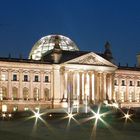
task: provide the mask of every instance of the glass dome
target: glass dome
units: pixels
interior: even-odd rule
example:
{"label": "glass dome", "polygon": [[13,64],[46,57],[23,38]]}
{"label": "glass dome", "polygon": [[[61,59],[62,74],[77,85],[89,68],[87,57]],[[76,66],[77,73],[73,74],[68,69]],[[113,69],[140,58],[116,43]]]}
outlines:
{"label": "glass dome", "polygon": [[59,39],[59,45],[62,50],[73,51],[77,51],[79,50],[75,43],[70,39],[67,37],[60,35],[50,35],[43,37],[39,40],[36,42],[31,51],[29,55],[29,59],[38,60],[40,60],[43,54],[47,52],[48,51],[53,49],[55,44],[55,37],[57,36]]}

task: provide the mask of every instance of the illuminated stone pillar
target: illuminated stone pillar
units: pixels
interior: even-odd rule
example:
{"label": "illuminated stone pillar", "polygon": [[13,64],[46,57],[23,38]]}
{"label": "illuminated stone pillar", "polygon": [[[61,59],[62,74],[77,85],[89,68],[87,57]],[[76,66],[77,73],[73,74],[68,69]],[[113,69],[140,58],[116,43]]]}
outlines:
{"label": "illuminated stone pillar", "polygon": [[99,75],[98,79],[99,85],[99,101],[102,101],[103,97],[102,88],[102,73],[97,74]]}
{"label": "illuminated stone pillar", "polygon": [[80,89],[79,92],[80,90],[79,97],[80,95],[79,100],[81,105],[83,103],[82,96],[82,72],[78,73],[80,74],[79,77],[79,87]]}
{"label": "illuminated stone pillar", "polygon": [[61,82],[60,77],[60,66],[58,65],[53,65],[53,86],[54,86],[53,90],[54,94],[53,92],[54,97],[53,95],[54,101],[54,103],[57,104],[60,102],[60,90],[61,88],[60,83],[61,85],[60,80]]}
{"label": "illuminated stone pillar", "polygon": [[115,97],[116,99],[115,94],[114,88],[115,90],[114,85],[114,73],[112,73],[111,76],[111,99],[115,101]]}
{"label": "illuminated stone pillar", "polygon": [[33,99],[33,77],[34,79],[33,75],[33,71],[31,69],[30,74],[30,81],[29,92],[30,90],[29,94],[30,92],[29,98],[32,99]]}
{"label": "illuminated stone pillar", "polygon": [[122,78],[118,77],[118,100],[121,100],[121,79]]}
{"label": "illuminated stone pillar", "polygon": [[138,102],[137,92],[136,88],[137,90],[137,82],[135,78],[134,79],[134,94],[135,102]]}
{"label": "illuminated stone pillar", "polygon": [[44,72],[42,70],[40,73],[40,94],[39,98],[42,100],[46,99],[44,97]]}
{"label": "illuminated stone pillar", "polygon": [[82,102],[84,100],[85,92],[85,75],[83,71],[82,74],[82,86],[81,84],[82,88]]}
{"label": "illuminated stone pillar", "polygon": [[126,92],[125,99],[124,100],[129,102],[130,101],[129,98],[129,79],[127,77],[126,82]]}
{"label": "illuminated stone pillar", "polygon": [[95,103],[98,103],[99,99],[99,91],[98,78],[98,74],[95,70],[94,74],[95,80],[94,79],[95,83],[94,86],[95,84]]}
{"label": "illuminated stone pillar", "polygon": [[23,100],[23,89],[22,85],[23,77],[23,70],[21,69],[19,69],[19,95],[18,96],[20,100]]}
{"label": "illuminated stone pillar", "polygon": [[8,98],[12,99],[12,82],[11,84],[12,76],[12,70],[10,69],[8,69]]}
{"label": "illuminated stone pillar", "polygon": [[76,75],[74,71],[73,73],[73,82],[72,80],[73,88],[73,99],[76,99],[77,98],[76,93]]}
{"label": "illuminated stone pillar", "polygon": [[64,76],[65,77],[64,80],[65,80],[64,85],[64,98],[67,99],[67,84],[68,74],[67,73],[69,72],[65,71]]}
{"label": "illuminated stone pillar", "polygon": [[90,103],[93,103],[94,97],[94,89],[93,88],[94,84],[93,73],[91,71],[89,77],[89,81],[90,87],[89,85],[90,89],[90,92],[89,97]]}
{"label": "illuminated stone pillar", "polygon": [[110,95],[109,100],[112,100],[113,98],[113,85],[112,82],[113,84],[112,78],[113,80],[112,76],[113,78],[112,72],[109,77],[109,97]]}
{"label": "illuminated stone pillar", "polygon": [[64,100],[65,88],[64,90],[65,81],[64,70],[62,68],[60,71],[60,84],[61,82],[60,87],[61,85],[60,89],[61,87],[60,92],[60,96],[61,102],[63,98]]}
{"label": "illuminated stone pillar", "polygon": [[70,79],[69,77],[70,81],[70,107],[74,106],[73,105],[73,72],[70,72]]}
{"label": "illuminated stone pillar", "polygon": [[53,89],[54,91],[53,78],[53,70],[51,70],[50,75],[50,95],[51,93],[50,97],[52,101],[54,94],[53,96],[54,92]]}
{"label": "illuminated stone pillar", "polygon": [[107,99],[110,100],[111,100],[111,87],[110,84],[111,86],[110,79],[110,74],[107,74]]}
{"label": "illuminated stone pillar", "polygon": [[103,100],[106,100],[106,73],[103,73]]}

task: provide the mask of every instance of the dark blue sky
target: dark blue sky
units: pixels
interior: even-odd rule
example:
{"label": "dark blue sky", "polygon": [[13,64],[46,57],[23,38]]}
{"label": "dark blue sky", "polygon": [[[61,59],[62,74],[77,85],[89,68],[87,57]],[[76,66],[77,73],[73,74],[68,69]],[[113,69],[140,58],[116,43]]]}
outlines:
{"label": "dark blue sky", "polygon": [[35,42],[39,40],[42,37],[51,34],[61,34],[67,36],[73,40],[78,46],[82,50],[92,51],[96,52],[100,52],[104,51],[104,45],[106,41],[110,42],[112,47],[112,51],[116,60],[122,64],[130,63],[128,64],[133,65],[136,63],[136,54],[140,52],[140,0],[0,0],[0,56],[8,56],[9,52],[14,57],[18,57],[21,52],[26,59],[30,51]]}

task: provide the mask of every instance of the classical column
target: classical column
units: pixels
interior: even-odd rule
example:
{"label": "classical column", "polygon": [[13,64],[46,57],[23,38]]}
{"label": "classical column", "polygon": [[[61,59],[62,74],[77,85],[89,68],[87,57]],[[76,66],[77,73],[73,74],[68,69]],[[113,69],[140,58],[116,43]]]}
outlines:
{"label": "classical column", "polygon": [[129,80],[130,79],[126,78],[126,94],[124,100],[126,101],[130,101],[129,98]]}
{"label": "classical column", "polygon": [[121,100],[121,79],[122,78],[118,77],[118,101]]}
{"label": "classical column", "polygon": [[44,100],[44,71],[41,71],[40,74],[40,99],[43,100]]}
{"label": "classical column", "polygon": [[82,72],[80,72],[79,79],[79,88],[80,88],[79,92],[80,92],[79,94],[80,98],[79,96],[80,104],[84,103],[83,102],[82,97]]}
{"label": "classical column", "polygon": [[33,77],[34,79],[33,74],[33,70],[31,70],[30,73],[30,87],[29,92],[30,90],[29,94],[30,92],[29,98],[32,99],[33,99]]}
{"label": "classical column", "polygon": [[70,87],[69,92],[70,106],[71,110],[73,106],[73,72],[70,72],[69,78],[70,80],[70,84],[69,82],[70,86],[69,89]]}
{"label": "classical column", "polygon": [[90,92],[89,97],[90,103],[93,103],[93,99],[94,95],[93,96],[94,92],[93,89],[94,91],[93,86],[94,83],[93,78],[93,74],[94,73],[90,72],[89,81],[90,87],[89,85],[90,89]]}
{"label": "classical column", "polygon": [[54,102],[55,104],[59,104],[60,100],[60,95],[61,87],[60,83],[61,85],[60,80],[60,65],[55,65],[57,64],[53,65],[53,88]]}
{"label": "classical column", "polygon": [[99,99],[101,102],[103,98],[102,87],[102,73],[100,71],[99,76]]}
{"label": "classical column", "polygon": [[103,99],[106,100],[106,73],[103,73]]}
{"label": "classical column", "polygon": [[73,72],[73,82],[72,80],[73,88],[73,99],[77,98],[76,97],[76,81],[75,72]]}
{"label": "classical column", "polygon": [[95,91],[95,103],[99,101],[99,91],[98,78],[98,74],[95,70],[94,74],[94,78],[95,84],[94,83]]}
{"label": "classical column", "polygon": [[136,91],[137,87],[137,82],[135,77],[134,79],[134,94],[135,102],[138,102],[137,97],[138,99],[137,94],[137,89]]}
{"label": "classical column", "polygon": [[12,70],[10,69],[8,69],[8,98],[12,99],[12,86],[11,82],[12,78]]}
{"label": "classical column", "polygon": [[82,74],[82,86],[81,84],[82,88],[81,86],[82,90],[82,102],[84,100],[85,92],[85,75],[83,71]]}
{"label": "classical column", "polygon": [[69,72],[65,71],[64,76],[64,81],[65,79],[64,86],[64,99],[67,99],[67,82],[68,76],[67,78],[68,74],[67,73]]}
{"label": "classical column", "polygon": [[64,70],[62,68],[60,71],[60,84],[61,82],[60,87],[61,85],[60,94],[60,99],[64,100],[62,99],[64,99],[65,89],[64,90],[65,79]]}
{"label": "classical column", "polygon": [[110,100],[111,100],[110,95],[110,74],[107,74],[107,83],[106,81],[107,85],[106,89],[107,87],[107,99]]}
{"label": "classical column", "polygon": [[18,96],[20,100],[23,100],[23,89],[22,85],[23,77],[23,70],[21,69],[19,69],[19,96]]}

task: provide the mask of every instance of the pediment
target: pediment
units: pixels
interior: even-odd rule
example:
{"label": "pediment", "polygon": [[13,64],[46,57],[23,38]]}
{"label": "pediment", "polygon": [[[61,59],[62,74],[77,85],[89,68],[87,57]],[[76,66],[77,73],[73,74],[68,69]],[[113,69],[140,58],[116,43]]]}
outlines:
{"label": "pediment", "polygon": [[68,61],[64,63],[71,64],[76,64],[91,65],[106,66],[116,67],[117,66],[112,63],[108,61],[102,57],[92,52],[87,54],[86,54],[76,58]]}

